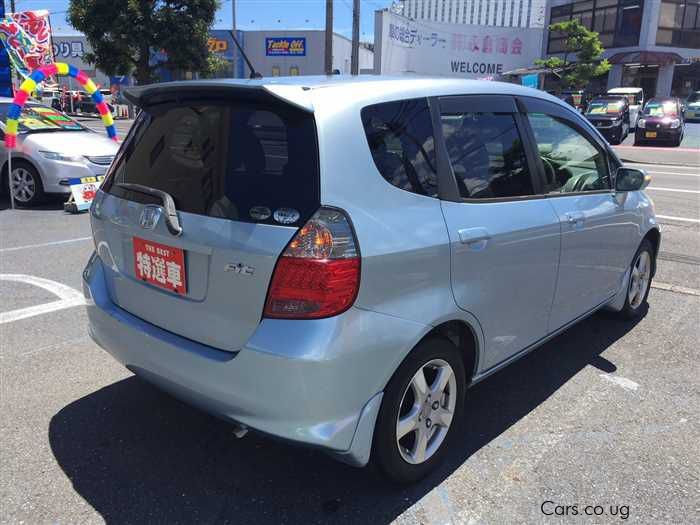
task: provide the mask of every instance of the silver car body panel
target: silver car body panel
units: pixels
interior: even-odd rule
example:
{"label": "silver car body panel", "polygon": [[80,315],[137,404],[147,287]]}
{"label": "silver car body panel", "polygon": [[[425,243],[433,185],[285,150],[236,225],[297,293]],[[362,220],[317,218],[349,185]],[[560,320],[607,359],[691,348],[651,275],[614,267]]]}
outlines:
{"label": "silver car body panel", "polygon": [[[180,213],[184,234],[176,239],[159,224],[145,236],[193,252],[189,271],[194,271],[191,296],[183,299],[158,290],[144,293],[144,286],[134,279],[129,238],[139,233],[138,217],[143,206],[100,192],[91,216],[99,257],[92,258],[83,278],[92,335],[99,344],[138,375],[212,413],[269,434],[325,449],[351,464],[364,465],[369,458],[374,424],[386,384],[413,347],[435,327],[452,320],[464,323],[475,336],[477,353],[473,380],[479,380],[552,337],[572,323],[602,306],[621,309],[628,278],[626,271],[643,236],[656,226],[652,203],[644,193],[580,195],[495,203],[457,203],[413,194],[390,185],[379,173],[369,151],[359,111],[366,105],[395,100],[465,94],[501,94],[545,99],[566,109],[581,127],[598,136],[594,127],[557,98],[518,85],[450,79],[301,77],[288,79],[230,80],[177,83],[135,89],[129,96],[139,103],[167,89],[264,90],[314,115],[317,132],[322,204],[343,209],[351,219],[362,253],[361,285],[354,306],[340,316],[310,321],[261,319],[266,286],[279,254],[296,229],[238,222]],[[241,262],[255,266],[261,280],[248,286],[241,275],[224,275],[222,262]],[[587,219],[582,230],[568,232],[561,219],[572,209],[578,209]],[[459,230],[488,230],[488,243],[463,243]],[[242,300],[251,304],[245,319],[225,316],[243,306]],[[585,296],[587,281],[600,275],[600,284],[590,298]],[[213,260],[227,251],[233,261]],[[222,288],[218,296],[207,296],[214,287]]]}

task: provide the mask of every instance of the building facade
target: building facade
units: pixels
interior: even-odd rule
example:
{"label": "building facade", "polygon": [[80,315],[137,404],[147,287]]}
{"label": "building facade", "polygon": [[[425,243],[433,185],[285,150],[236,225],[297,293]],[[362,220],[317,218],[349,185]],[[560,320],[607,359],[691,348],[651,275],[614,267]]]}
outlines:
{"label": "building facade", "polygon": [[472,25],[505,27],[542,28],[545,22],[546,0],[402,0],[402,15],[415,20],[424,20],[442,23]]}
{"label": "building facade", "polygon": [[[87,63],[84,59],[84,55],[90,52],[91,48],[85,36],[81,34],[71,35],[52,36],[53,53],[55,61],[68,63],[83,71],[100,86],[110,87],[110,78],[103,72],[96,69],[94,65]],[[60,77],[59,82],[71,89],[80,89],[79,84],[70,77]]]}
{"label": "building facade", "polygon": [[[606,50],[604,55],[612,65],[610,72],[601,81],[607,89],[623,86],[642,87],[647,97],[672,95],[682,97],[694,90],[700,90],[700,0],[583,0],[573,2],[569,0],[551,0],[547,12],[547,24],[574,19],[600,34],[601,41]],[[564,40],[560,35],[548,31],[545,49],[545,55],[558,55],[563,49]]]}
{"label": "building facade", "polygon": [[[264,77],[276,76],[319,75],[324,74],[325,54],[325,32],[321,30],[273,30],[267,31],[244,31],[241,43],[249,59],[258,72]],[[350,74],[351,41],[340,34],[333,34],[333,45],[332,69],[341,74]],[[366,47],[361,45],[359,49],[359,72],[373,72],[373,52]]]}
{"label": "building facade", "polygon": [[[322,30],[277,31],[236,31],[237,39],[259,74],[264,76],[317,75],[324,74],[325,34]],[[52,36],[54,60],[71,64],[82,70],[101,86],[107,87],[116,82],[127,85],[134,82],[122,77],[109,77],[93,65],[86,62],[83,56],[92,50],[83,34]],[[249,70],[236,46],[230,30],[211,30],[208,42],[209,51],[221,59],[222,67],[215,76],[222,78],[248,78]],[[350,74],[351,41],[341,35],[333,34],[333,69],[340,74]],[[197,78],[196,72],[169,70],[163,67],[155,72],[160,81],[183,80]],[[359,66],[362,73],[373,72],[373,51],[361,44],[359,51]],[[161,52],[154,52],[151,58],[152,64],[167,61],[167,56]],[[68,89],[79,89],[78,84],[69,77],[59,79]]]}

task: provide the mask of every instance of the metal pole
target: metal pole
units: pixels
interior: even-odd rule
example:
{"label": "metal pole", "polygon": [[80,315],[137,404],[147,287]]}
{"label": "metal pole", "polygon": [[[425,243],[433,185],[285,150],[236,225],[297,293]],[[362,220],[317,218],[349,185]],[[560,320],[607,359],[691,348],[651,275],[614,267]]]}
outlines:
{"label": "metal pole", "polygon": [[11,205],[11,209],[15,210],[15,203],[11,177],[12,172],[11,155],[12,149],[8,147],[8,188],[10,196]]}
{"label": "metal pole", "polygon": [[[15,203],[14,194],[12,186],[12,170],[11,153],[12,149],[8,147],[8,189],[10,196],[11,205],[11,209],[15,210]],[[11,13],[15,13],[16,11],[15,0],[10,0]],[[14,83],[13,76],[14,67],[11,71],[11,82],[13,86],[13,93],[14,91]]]}
{"label": "metal pole", "polygon": [[332,61],[333,57],[333,0],[326,0],[326,14],[325,37],[325,49],[324,70],[326,75],[332,74],[333,65]]}
{"label": "metal pole", "polygon": [[352,39],[351,64],[351,75],[359,75],[359,36],[360,14],[360,0],[353,0],[353,16]]}
{"label": "metal pole", "polygon": [[[8,189],[10,196],[11,205],[11,209],[15,210],[15,204],[14,193],[12,187],[12,175],[11,152],[11,148],[8,148]],[[10,0],[11,13],[15,13],[16,10],[15,0]],[[14,77],[13,73],[15,68],[11,68],[11,80],[13,95],[14,96]]]}

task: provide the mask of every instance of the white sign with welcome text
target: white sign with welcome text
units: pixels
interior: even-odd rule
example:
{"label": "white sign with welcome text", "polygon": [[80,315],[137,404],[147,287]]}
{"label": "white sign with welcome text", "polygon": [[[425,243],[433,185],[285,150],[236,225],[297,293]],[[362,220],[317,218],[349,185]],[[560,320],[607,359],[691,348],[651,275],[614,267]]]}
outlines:
{"label": "white sign with welcome text", "polygon": [[534,60],[541,57],[544,28],[501,27],[449,24],[420,20],[416,21],[394,13],[384,11],[377,13],[375,24],[375,72],[381,74],[399,74],[408,72],[426,75],[450,76],[473,79],[494,78],[508,71],[533,65]]}

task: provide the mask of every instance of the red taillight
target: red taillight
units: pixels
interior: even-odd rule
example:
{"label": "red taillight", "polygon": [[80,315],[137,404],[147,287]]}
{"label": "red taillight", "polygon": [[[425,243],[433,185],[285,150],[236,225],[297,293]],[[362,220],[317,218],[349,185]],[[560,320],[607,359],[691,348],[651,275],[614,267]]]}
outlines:
{"label": "red taillight", "polygon": [[322,207],[296,234],[279,260],[273,275],[265,307],[264,316],[270,318],[305,319],[316,319],[337,315],[348,309],[354,302],[359,288],[360,276],[360,259],[354,236],[348,220],[341,211]]}

